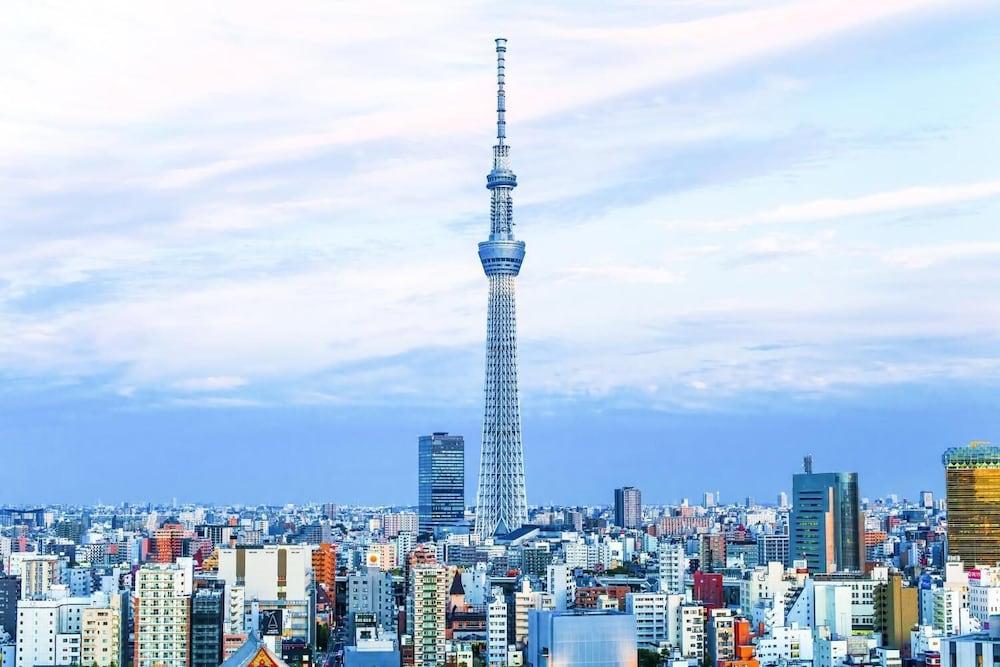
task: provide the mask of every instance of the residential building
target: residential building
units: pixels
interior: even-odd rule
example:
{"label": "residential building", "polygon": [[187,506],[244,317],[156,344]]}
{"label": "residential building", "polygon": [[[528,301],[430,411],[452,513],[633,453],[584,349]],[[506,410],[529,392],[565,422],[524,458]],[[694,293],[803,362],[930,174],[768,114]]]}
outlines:
{"label": "residential building", "polygon": [[109,667],[113,665],[124,667],[127,661],[129,628],[128,623],[128,615],[129,605],[127,593],[119,593],[108,596],[106,605],[97,606],[93,605],[83,609],[81,624],[81,641],[80,664],[86,667]]}
{"label": "residential building", "polygon": [[487,664],[491,667],[507,667],[508,659],[508,647],[511,642],[508,637],[508,607],[503,589],[499,588],[494,588],[491,593],[487,607]]}
{"label": "residential building", "polygon": [[435,667],[444,662],[445,656],[446,622],[446,607],[450,585],[453,578],[453,571],[445,565],[415,565],[411,572],[411,584],[410,593],[413,611],[413,624],[414,666],[419,667]]}
{"label": "residential building", "polygon": [[188,667],[190,659],[190,624],[191,598],[193,590],[193,564],[190,558],[180,558],[174,563],[145,564],[135,574],[135,598],[134,602],[135,632],[134,665],[138,667]]}
{"label": "residential building", "polygon": [[17,631],[15,657],[15,667],[30,667],[81,664],[83,615],[84,610],[92,604],[92,599],[64,597],[58,600],[20,600],[17,609]]}
{"label": "residential building", "polygon": [[615,489],[614,499],[615,517],[615,525],[625,528],[634,528],[638,527],[641,521],[642,506],[641,503],[641,494],[639,489],[629,486]]}
{"label": "residential building", "polygon": [[546,590],[552,597],[554,609],[565,610],[571,605],[575,598],[576,582],[573,570],[568,564],[548,564],[546,575]]}
{"label": "residential building", "polygon": [[362,571],[349,574],[347,584],[347,613],[352,617],[358,614],[370,613],[375,615],[380,626],[388,631],[395,631],[397,627],[397,607],[394,592],[393,574],[378,569],[369,567]]}
{"label": "residential building", "polygon": [[629,593],[626,597],[626,603],[625,612],[634,616],[636,627],[636,640],[639,647],[655,650],[669,641],[670,622],[669,615],[670,608],[669,601],[669,595],[665,593]]}
{"label": "residential building", "polygon": [[688,566],[688,561],[683,544],[679,542],[664,542],[658,545],[657,554],[659,574],[659,592],[669,594],[684,594],[685,584],[684,576]]}

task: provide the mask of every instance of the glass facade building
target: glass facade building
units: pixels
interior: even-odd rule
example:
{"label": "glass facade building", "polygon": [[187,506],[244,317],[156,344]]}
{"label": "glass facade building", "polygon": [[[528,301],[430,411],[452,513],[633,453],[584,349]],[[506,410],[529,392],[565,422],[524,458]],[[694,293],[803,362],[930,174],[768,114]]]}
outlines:
{"label": "glass facade building", "polygon": [[636,622],[634,615],[613,611],[605,611],[572,609],[564,611],[534,610],[529,612],[528,653],[526,663],[527,667],[637,667],[637,656]]}
{"label": "glass facade building", "polygon": [[192,599],[191,626],[191,667],[216,667],[222,662],[223,648],[224,595],[224,588],[207,588],[196,591]]}
{"label": "glass facade building", "polygon": [[949,556],[959,556],[966,567],[981,565],[995,565],[1000,559],[1000,448],[984,442],[974,442],[967,446],[947,449],[943,456],[947,497],[947,544]]}
{"label": "glass facade building", "polygon": [[443,431],[419,438],[418,498],[419,502],[419,528],[421,532],[433,533],[440,528],[453,526],[464,519],[465,503],[465,475],[464,438],[459,435],[450,435]]}
{"label": "glass facade building", "polygon": [[793,475],[793,506],[791,514],[789,560],[805,559],[811,574],[842,571],[863,571],[865,562],[864,517],[860,508],[860,497],[857,473],[807,473]]}

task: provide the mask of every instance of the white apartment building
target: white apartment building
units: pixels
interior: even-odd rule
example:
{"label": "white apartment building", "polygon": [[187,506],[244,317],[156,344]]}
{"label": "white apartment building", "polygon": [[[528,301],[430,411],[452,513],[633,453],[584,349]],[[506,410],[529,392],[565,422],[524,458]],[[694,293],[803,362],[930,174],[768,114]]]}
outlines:
{"label": "white apartment building", "polygon": [[981,623],[987,623],[990,616],[1000,614],[1000,568],[994,567],[982,567],[975,570],[970,571],[968,577],[968,606],[970,615]]}
{"label": "white apartment building", "polygon": [[499,588],[494,588],[487,609],[487,662],[490,667],[506,667],[508,659],[508,651],[509,643],[507,629],[507,605],[503,590]]}
{"label": "white apartment building", "polygon": [[17,606],[17,625],[15,659],[15,667],[34,667],[38,665],[81,665],[81,636],[83,611],[93,603],[93,599],[64,597],[58,600],[20,600]]}
{"label": "white apartment building", "polygon": [[190,610],[193,582],[193,564],[190,558],[179,558],[174,564],[144,564],[136,573],[135,594],[136,634],[134,664],[138,667],[186,667],[190,656]]}
{"label": "white apartment building", "polygon": [[813,633],[811,628],[801,628],[797,624],[790,627],[773,627],[768,635],[757,640],[755,656],[760,662],[763,667],[769,667],[792,661],[810,661],[814,660]]}
{"label": "white apartment building", "polygon": [[705,626],[706,612],[703,606],[691,603],[686,603],[679,606],[677,611],[678,617],[679,648],[683,657],[697,659],[700,663],[705,657]]}
{"label": "white apartment building", "polygon": [[684,545],[680,543],[661,542],[658,546],[657,556],[659,571],[659,592],[666,594],[685,594],[685,581],[684,574],[688,565],[688,559],[685,553]]}
{"label": "white apartment building", "polygon": [[669,596],[664,593],[629,593],[626,597],[626,612],[635,616],[637,645],[641,648],[648,648],[655,651],[660,645],[669,641],[669,634],[670,624],[668,620]]}
{"label": "white apartment building", "polygon": [[546,590],[552,597],[554,608],[558,610],[564,610],[571,606],[574,600],[576,591],[576,581],[572,567],[567,564],[551,564],[547,566]]}

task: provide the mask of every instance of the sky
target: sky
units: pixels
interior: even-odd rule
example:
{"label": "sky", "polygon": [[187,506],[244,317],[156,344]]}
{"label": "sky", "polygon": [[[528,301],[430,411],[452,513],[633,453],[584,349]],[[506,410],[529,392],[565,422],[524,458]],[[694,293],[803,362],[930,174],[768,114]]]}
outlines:
{"label": "sky", "polygon": [[856,470],[867,497],[942,489],[941,451],[974,439],[1000,440],[1000,49],[1000,5],[956,0],[674,0],[670,2],[336,3],[332,2],[13,3],[0,29],[0,503],[136,501],[415,503],[417,436],[439,430],[467,438],[467,500],[474,502],[482,415],[486,285],[475,249],[490,227],[486,180],[495,129],[495,36],[507,37],[507,134],[518,179],[513,217],[528,250],[517,286],[521,403],[529,503],[609,503],[615,486],[639,485],[647,503],[670,503],[717,489],[724,499],[773,500],[811,452],[818,470]]}

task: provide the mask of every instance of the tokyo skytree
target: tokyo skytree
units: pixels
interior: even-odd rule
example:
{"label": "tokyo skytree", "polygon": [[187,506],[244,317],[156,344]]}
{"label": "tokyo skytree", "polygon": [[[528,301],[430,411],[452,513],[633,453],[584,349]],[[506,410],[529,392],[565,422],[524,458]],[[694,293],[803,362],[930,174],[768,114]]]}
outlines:
{"label": "tokyo skytree", "polygon": [[506,39],[497,39],[497,142],[493,149],[493,166],[487,177],[487,187],[491,192],[490,236],[487,241],[479,243],[479,256],[489,283],[485,376],[485,407],[475,532],[481,538],[510,533],[527,523],[527,511],[517,376],[515,279],[519,273],[525,250],[525,242],[515,240],[513,233],[512,192],[517,180],[510,166],[510,148],[505,142],[505,65]]}

